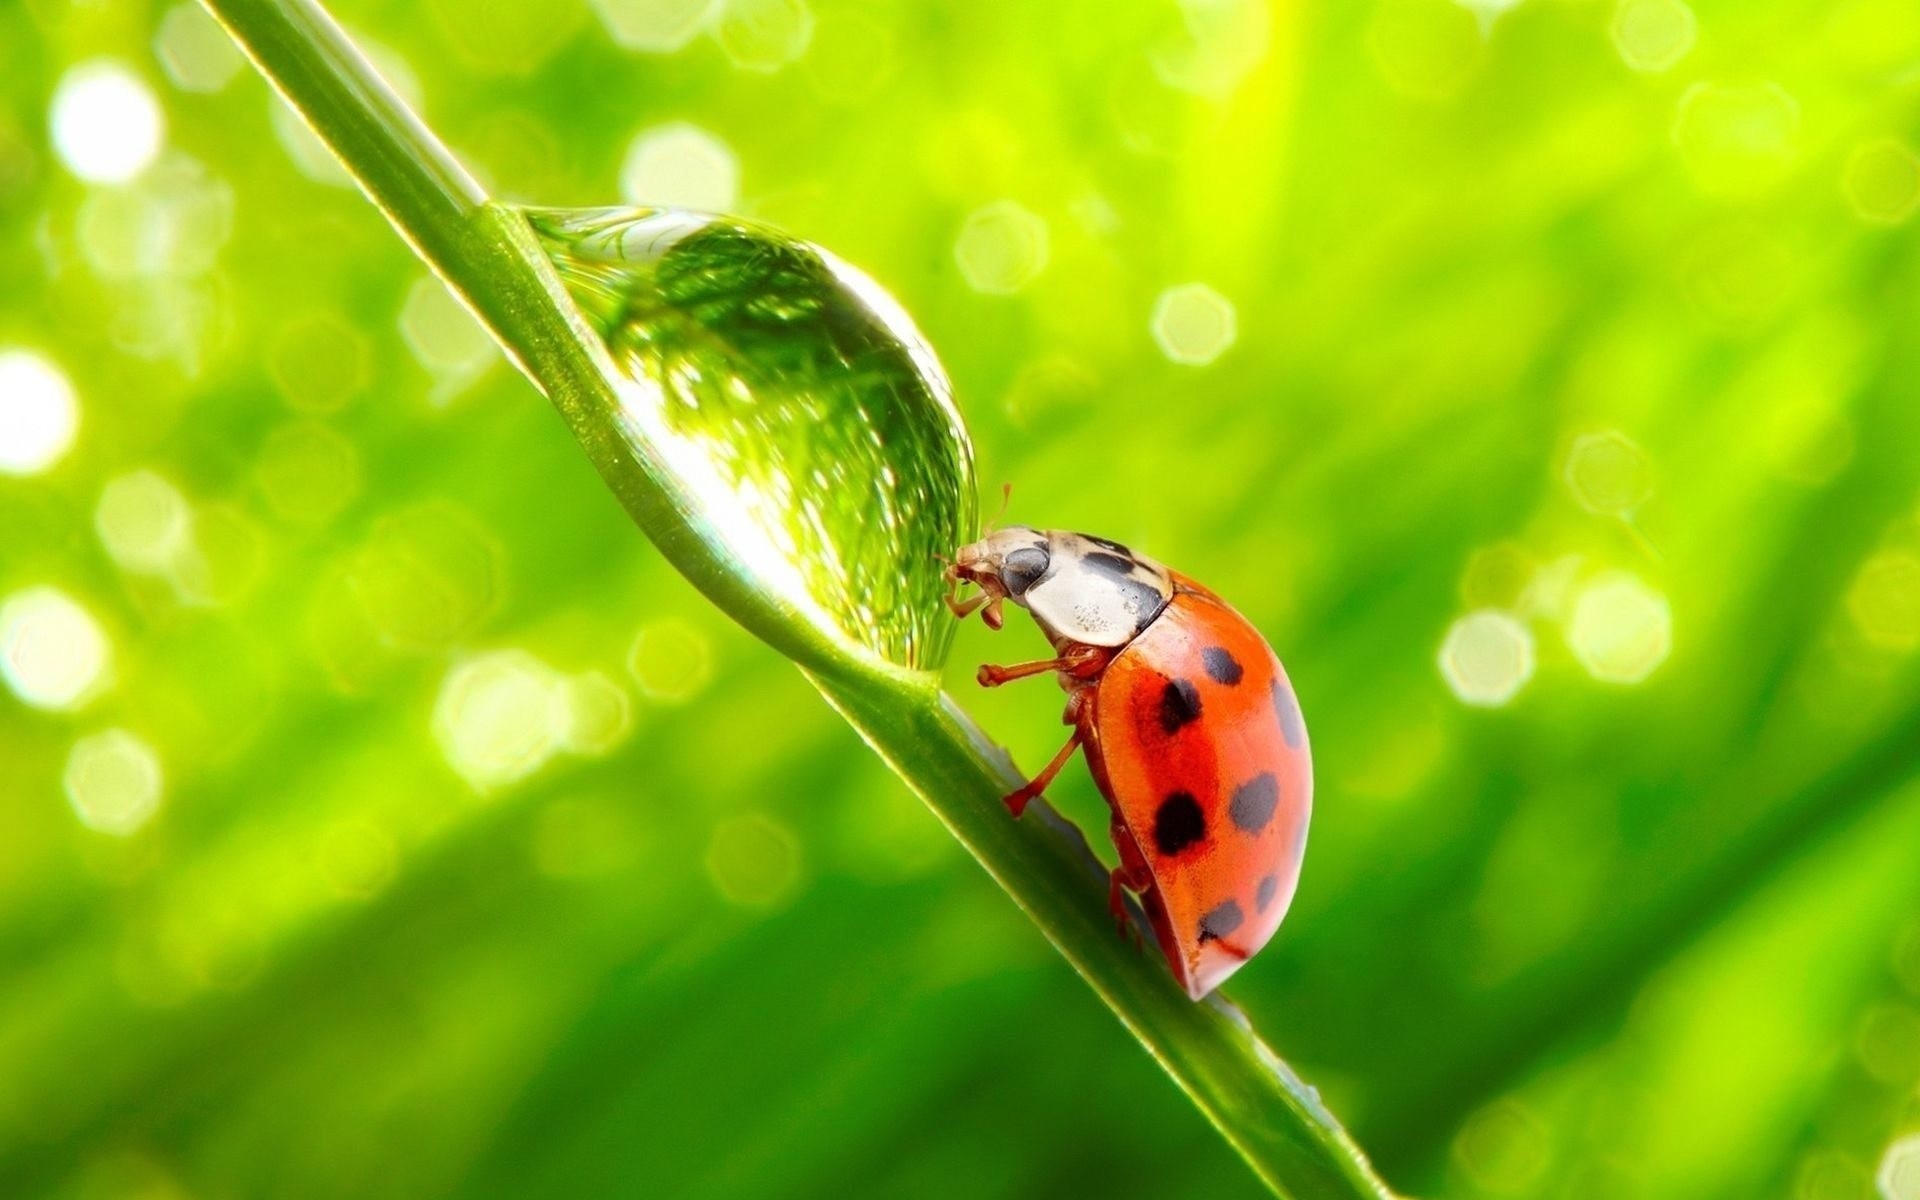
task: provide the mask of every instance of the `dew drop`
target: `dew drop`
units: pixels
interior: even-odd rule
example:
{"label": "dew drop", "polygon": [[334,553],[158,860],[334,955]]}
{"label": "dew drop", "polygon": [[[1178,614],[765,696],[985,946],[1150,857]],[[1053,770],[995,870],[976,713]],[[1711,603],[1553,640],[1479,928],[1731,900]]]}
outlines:
{"label": "dew drop", "polygon": [[870,279],[820,248],[733,218],[666,209],[531,210],[527,215],[584,318],[607,350],[618,407],[607,418],[639,459],[679,493],[708,546],[789,610],[837,640],[902,666],[927,670],[940,664],[953,626],[939,600],[944,588],[937,559],[973,534],[975,495],[971,447],[942,367],[904,310]]}

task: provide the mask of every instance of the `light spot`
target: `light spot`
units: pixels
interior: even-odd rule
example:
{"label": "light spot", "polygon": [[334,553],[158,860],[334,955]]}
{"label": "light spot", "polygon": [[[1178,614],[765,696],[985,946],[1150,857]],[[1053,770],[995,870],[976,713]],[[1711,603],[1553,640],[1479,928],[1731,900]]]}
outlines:
{"label": "light spot", "polygon": [[122,837],[133,834],[146,824],[160,807],[164,777],[158,755],[145,742],[123,729],[111,729],[77,740],[69,755],[64,775],[64,785],[71,807],[83,825],[94,831]]}
{"label": "light spot", "polygon": [[1868,1074],[1887,1086],[1898,1087],[1910,1085],[1920,1078],[1920,1011],[1902,1003],[1883,1003],[1875,1006],[1862,1018],[1857,1028],[1854,1045],[1856,1054]]}
{"label": "light spot", "polygon": [[1181,0],[1181,29],[1161,41],[1150,53],[1155,71],[1169,86],[1217,101],[1225,101],[1264,60],[1272,41],[1270,8],[1263,0]]}
{"label": "light spot", "polygon": [[616,41],[628,49],[659,54],[676,52],[686,47],[707,27],[712,18],[716,0],[592,0],[593,7]]}
{"label": "light spot", "polygon": [[873,98],[896,75],[898,56],[893,32],[871,16],[855,10],[823,14],[817,24],[815,36],[806,56],[805,70],[823,99],[844,104],[855,104]]}
{"label": "light spot", "polygon": [[478,789],[492,789],[518,781],[541,767],[558,749],[565,720],[557,672],[524,650],[511,649],[484,653],[461,660],[445,677],[434,709],[433,732],[447,760],[457,773]]}
{"label": "light spot", "polygon": [[292,407],[309,412],[333,412],[344,406],[370,383],[372,351],[366,336],[356,327],[331,312],[317,312],[294,317],[281,326],[267,353],[267,365],[271,379]]}
{"label": "light spot", "polygon": [[70,450],[79,427],[79,406],[73,390],[65,375],[49,361],[31,350],[0,349],[0,474],[23,476],[39,473],[53,466]]}
{"label": "light spot", "polygon": [[1150,322],[1151,333],[1164,355],[1173,362],[1197,366],[1210,364],[1234,344],[1237,337],[1237,313],[1232,303],[1208,285],[1195,282],[1168,288],[1156,299]]}
{"label": "light spot", "polygon": [[1450,689],[1463,702],[1476,707],[1498,707],[1507,704],[1532,677],[1536,663],[1533,636],[1523,624],[1505,612],[1482,610],[1467,614],[1454,622],[1445,636],[1438,655],[1439,668]]}
{"label": "light spot", "polygon": [[1551,1131],[1532,1111],[1513,1099],[1501,1099],[1482,1108],[1470,1117],[1454,1141],[1455,1158],[1477,1185],[1491,1193],[1521,1195],[1535,1193],[1553,1161]]}
{"label": "light spot", "polygon": [[1580,436],[1573,442],[1564,470],[1565,482],[1577,501],[1591,513],[1626,518],[1639,508],[1653,493],[1652,465],[1646,453],[1631,439],[1619,431],[1609,430]]}
{"label": "light spot", "polygon": [[204,507],[193,515],[190,538],[169,563],[169,578],[182,602],[201,607],[221,607],[237,602],[250,592],[263,571],[267,549],[267,538],[254,518],[238,504],[224,503]]}
{"label": "light spot", "polygon": [[253,474],[270,508],[285,520],[312,527],[322,526],[339,513],[361,489],[361,472],[358,452],[351,442],[327,426],[312,422],[301,422],[280,426],[266,437]]}
{"label": "light spot", "polygon": [[1920,1200],[1920,1134],[1911,1134],[1892,1142],[1882,1157],[1875,1180],[1881,1200]]}
{"label": "light spot", "polygon": [[387,831],[368,820],[351,820],[339,823],[326,830],[320,840],[316,858],[321,874],[332,891],[343,898],[366,899],[384,890],[396,876],[399,863],[399,851],[394,839]]}
{"label": "light spot", "polygon": [[1539,565],[1531,553],[1518,542],[1507,540],[1476,549],[1469,558],[1461,582],[1461,596],[1469,607],[1520,610]]}
{"label": "light spot", "polygon": [[1459,92],[1478,69],[1485,52],[1485,39],[1476,14],[1448,0],[1385,0],[1375,11],[1367,29],[1366,44],[1379,73],[1395,91],[1412,98],[1433,101],[1446,100]]}
{"label": "light spot", "polygon": [[153,42],[154,54],[173,83],[185,92],[212,93],[224,89],[244,66],[244,58],[233,40],[198,3],[180,3],[170,9],[160,23]]}
{"label": "light spot", "polygon": [[954,246],[955,259],[964,278],[972,288],[983,293],[1001,295],[1016,293],[1029,284],[1046,267],[1050,253],[1048,226],[1044,220],[1012,200],[1000,200],[977,209],[965,219]]}
{"label": "light spot", "polygon": [[400,315],[400,330],[415,359],[440,378],[429,399],[437,406],[446,404],[475,381],[500,358],[497,346],[483,325],[437,277],[424,276],[410,288]]}
{"label": "light spot", "polygon": [[716,38],[729,58],[737,67],[760,72],[775,71],[801,58],[806,52],[814,33],[814,15],[805,0],[723,0],[715,32]]}
{"label": "light spot", "polygon": [[601,671],[589,671],[567,677],[561,684],[561,700],[565,715],[559,740],[566,750],[577,755],[604,755],[619,745],[631,731],[633,719],[632,705],[627,692]]}
{"label": "light spot", "polygon": [[649,699],[662,704],[680,704],[698,694],[710,680],[712,669],[711,652],[707,638],[691,625],[677,618],[667,618],[644,627],[637,634],[628,658],[628,666],[642,693]]}
{"label": "light spot", "polygon": [[427,4],[454,53],[468,65],[480,71],[504,76],[525,77],[540,69],[573,38],[586,16],[585,7],[573,0],[487,0],[481,4],[470,0],[429,0]]}
{"label": "light spot", "polygon": [[1794,161],[1800,121],[1799,107],[1794,98],[1776,83],[1732,84],[1696,83],[1680,97],[1671,135],[1700,188],[1715,195],[1744,196],[1765,190],[1784,176]]}
{"label": "light spot", "polygon": [[170,154],[126,187],[92,190],[81,203],[76,219],[76,234],[83,256],[96,273],[109,280],[143,280],[204,275],[213,269],[230,235],[234,200],[230,188],[199,163],[180,154]]}
{"label": "light spot", "polygon": [[1844,191],[1857,217],[1871,223],[1890,226],[1904,223],[1920,206],[1920,158],[1904,143],[1890,138],[1860,146],[1849,158],[1844,175]]}
{"label": "light spot", "polygon": [[733,903],[746,907],[769,908],[788,898],[799,882],[802,858],[800,844],[786,825],[763,813],[730,817],[716,826],[706,854],[706,870],[720,894]]}
{"label": "light spot", "polygon": [[13,594],[0,604],[0,675],[19,699],[36,708],[63,711],[77,709],[96,696],[106,683],[110,662],[110,645],[103,631],[86,609],[55,587],[37,586]]}
{"label": "light spot", "polygon": [[105,484],[94,512],[95,529],[108,553],[123,569],[146,574],[163,574],[186,544],[191,532],[191,511],[185,498],[171,482],[154,471],[141,469],[119,476]]}
{"label": "light spot", "polygon": [[1863,564],[1849,588],[1846,599],[1847,609],[1856,627],[1869,642],[1885,650],[1907,652],[1920,645],[1920,558],[1907,549],[1893,549],[1876,553]]}
{"label": "light spot", "polygon": [[1611,35],[1616,50],[1625,64],[1637,71],[1652,73],[1663,72],[1678,64],[1693,49],[1697,35],[1697,23],[1693,11],[1680,0],[1619,0],[1611,26]]}
{"label": "light spot", "polygon": [[61,79],[50,105],[51,138],[58,156],[76,176],[91,183],[116,184],[131,180],[147,167],[159,153],[164,135],[164,118],[160,106],[144,82],[123,64],[98,58],[72,67]]}
{"label": "light spot", "polygon": [[1671,608],[1665,597],[1628,572],[1609,572],[1588,583],[1577,595],[1567,627],[1567,641],[1577,660],[1596,681],[1629,685],[1644,680],[1669,657],[1672,646]]}
{"label": "light spot", "polygon": [[375,522],[366,542],[353,554],[346,578],[352,593],[384,645],[411,652],[433,652],[452,646],[477,630],[499,601],[504,573],[504,552],[494,534],[463,510],[445,501],[430,501],[388,515]]}
{"label": "light spot", "polygon": [[690,123],[678,122],[644,130],[631,141],[620,173],[621,195],[630,203],[647,206],[682,208],[701,212],[728,213],[738,205],[739,167],[733,151],[716,136]]}

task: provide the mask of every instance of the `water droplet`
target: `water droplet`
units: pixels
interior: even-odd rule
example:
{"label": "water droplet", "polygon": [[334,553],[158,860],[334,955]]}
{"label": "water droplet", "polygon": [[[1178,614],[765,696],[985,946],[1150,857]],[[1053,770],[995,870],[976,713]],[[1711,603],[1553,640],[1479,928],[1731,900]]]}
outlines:
{"label": "water droplet", "polygon": [[1045,221],[1014,201],[1004,200],[987,204],[968,215],[956,239],[954,253],[961,272],[971,287],[983,293],[1005,295],[1020,291],[1045,268],[1049,257],[1049,231]]}
{"label": "water droplet", "polygon": [[943,370],[904,310],[872,281],[822,249],[734,219],[670,210],[589,210],[527,214],[586,319],[609,351],[620,408],[608,418],[682,496],[702,535],[736,568],[822,631],[902,666],[931,668],[941,660],[954,625],[939,600],[945,589],[936,557],[974,536],[972,453]]}
{"label": "water droplet", "polygon": [[78,740],[70,752],[64,776],[65,789],[75,814],[86,828],[116,836],[129,836],[144,826],[159,808],[164,780],[159,758],[150,746],[126,730],[111,729]]}
{"label": "water droplet", "polygon": [[758,813],[724,819],[715,829],[706,857],[707,870],[721,896],[738,905],[761,908],[772,907],[789,896],[799,881],[801,866],[801,848],[790,828],[773,818]]}
{"label": "water droplet", "polygon": [[158,154],[164,135],[164,118],[160,106],[144,82],[124,65],[110,60],[93,60],[73,67],[61,78],[49,109],[52,141],[60,158],[75,175],[88,182],[114,184],[130,181],[148,166]]}
{"label": "water droplet", "polygon": [[1595,579],[1580,591],[1567,626],[1567,641],[1577,659],[1592,677],[1603,682],[1629,684],[1641,682],[1666,660],[1672,648],[1672,618],[1667,599],[1630,573],[1612,571]]}
{"label": "water droplet", "polygon": [[106,636],[89,612],[63,592],[50,586],[37,586],[15,593],[0,604],[0,676],[21,700],[34,707],[51,710],[72,710],[82,706],[103,688],[110,664],[110,646]]}
{"label": "water droplet", "polygon": [[450,765],[475,788],[497,788],[526,777],[546,762],[559,747],[566,720],[558,674],[544,662],[523,650],[511,649],[480,654],[461,661],[447,675],[434,708],[433,731]]}
{"label": "water droplet", "polygon": [[1860,146],[1849,158],[1844,177],[1844,190],[1854,211],[1862,219],[1876,224],[1895,225],[1902,223],[1920,208],[1920,157],[1904,143],[1890,138]]}
{"label": "water droplet", "polygon": [[1621,0],[1615,12],[1611,27],[1612,40],[1623,62],[1634,70],[1649,73],[1663,72],[1676,65],[1692,51],[1697,35],[1697,24],[1693,10],[1679,0]]}
{"label": "water droplet", "polygon": [[712,17],[715,0],[592,0],[593,6],[615,40],[629,49],[660,54],[676,52],[689,44],[706,28]]}
{"label": "water droplet", "polygon": [[719,212],[730,211],[737,207],[739,167],[731,149],[716,136],[690,123],[678,122],[645,130],[636,136],[628,149],[620,176],[621,195],[631,203]]}
{"label": "water droplet", "polygon": [[33,475],[50,468],[68,452],[78,432],[79,406],[67,377],[46,358],[27,350],[0,350],[0,474]]}
{"label": "water droplet", "polygon": [[1450,689],[1462,702],[1478,707],[1498,707],[1508,703],[1533,676],[1535,661],[1534,640],[1525,625],[1506,613],[1484,609],[1464,616],[1451,625],[1439,651],[1439,668]]}
{"label": "water droplet", "polygon": [[173,83],[182,90],[199,93],[217,92],[226,87],[245,65],[243,55],[232,39],[199,3],[176,4],[160,22],[153,43],[154,54]]}
{"label": "water droplet", "polygon": [[1196,366],[1208,365],[1231,347],[1237,337],[1237,314],[1231,302],[1208,285],[1195,282],[1168,288],[1156,300],[1150,323],[1152,335],[1165,356],[1173,362]]}

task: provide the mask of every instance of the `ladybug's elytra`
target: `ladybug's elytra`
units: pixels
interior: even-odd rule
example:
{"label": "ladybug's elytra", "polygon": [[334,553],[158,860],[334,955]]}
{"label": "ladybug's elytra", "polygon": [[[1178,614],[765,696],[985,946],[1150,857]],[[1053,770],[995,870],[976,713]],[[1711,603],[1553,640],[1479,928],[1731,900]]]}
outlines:
{"label": "ladybug's elytra", "polygon": [[[947,571],[949,608],[962,619],[978,609],[989,628],[1000,629],[1004,600],[1027,609],[1054,647],[1056,658],[1007,666],[981,666],[978,677],[984,687],[1052,671],[1070,696],[1064,719],[1075,732],[1035,779],[1004,799],[1015,817],[1046,788],[1078,747],[1084,747],[1093,778],[1112,809],[1112,834],[1121,862],[1111,873],[1110,904],[1127,929],[1123,887],[1138,893],[1176,978],[1196,1001],[1214,989],[1269,940],[1290,904],[1298,880],[1311,809],[1311,758],[1301,712],[1283,667],[1251,623],[1204,587],[1112,541],[1080,534],[1013,526],[959,549]],[[956,593],[964,582],[979,585],[980,592],[962,601]]]}

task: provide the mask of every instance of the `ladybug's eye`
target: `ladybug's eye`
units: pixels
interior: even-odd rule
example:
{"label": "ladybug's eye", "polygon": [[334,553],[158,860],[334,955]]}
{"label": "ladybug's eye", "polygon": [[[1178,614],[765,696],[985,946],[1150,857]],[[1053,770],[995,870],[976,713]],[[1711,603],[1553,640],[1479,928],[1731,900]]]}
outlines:
{"label": "ladybug's eye", "polygon": [[1036,546],[1018,548],[1006,555],[1002,562],[1000,573],[1003,582],[1011,596],[1018,598],[1047,571],[1050,559],[1046,550]]}

